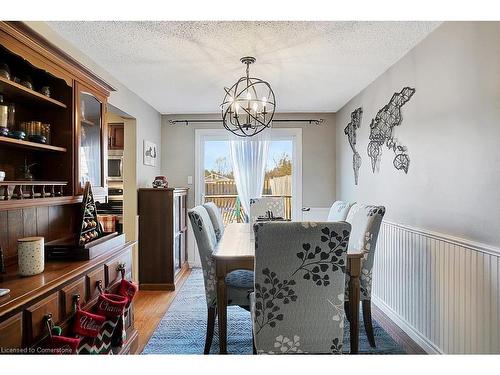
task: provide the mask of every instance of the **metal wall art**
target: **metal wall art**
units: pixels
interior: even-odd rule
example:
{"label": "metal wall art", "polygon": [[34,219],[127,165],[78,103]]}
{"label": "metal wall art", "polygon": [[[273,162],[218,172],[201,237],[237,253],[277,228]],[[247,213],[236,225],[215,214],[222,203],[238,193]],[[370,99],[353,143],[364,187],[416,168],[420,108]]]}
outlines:
{"label": "metal wall art", "polygon": [[398,93],[394,93],[389,103],[380,110],[370,124],[370,128],[369,143],[366,151],[371,159],[373,173],[379,164],[382,151],[381,147],[385,143],[388,148],[393,150],[396,155],[393,161],[393,165],[397,169],[408,173],[409,165],[410,161],[406,146],[400,144],[393,134],[394,127],[399,126],[402,122],[401,107],[412,97],[415,92],[415,88],[405,87]]}
{"label": "metal wall art", "polygon": [[360,127],[362,115],[363,111],[361,107],[359,107],[351,113],[351,122],[345,127],[344,132],[347,136],[351,147],[353,151],[353,168],[355,181],[355,185],[358,185],[358,181],[359,171],[361,164],[361,158],[360,154],[356,151],[356,130]]}

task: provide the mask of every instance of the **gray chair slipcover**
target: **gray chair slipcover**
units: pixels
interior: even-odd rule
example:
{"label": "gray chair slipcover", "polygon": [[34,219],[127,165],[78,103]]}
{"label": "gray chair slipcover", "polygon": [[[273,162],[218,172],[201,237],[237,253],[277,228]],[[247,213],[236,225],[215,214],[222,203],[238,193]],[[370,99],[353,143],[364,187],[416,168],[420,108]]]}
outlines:
{"label": "gray chair slipcover", "polygon": [[[205,291],[207,302],[207,306],[211,307],[216,306],[217,297],[216,294],[216,276],[215,261],[213,256],[217,243],[215,232],[209,215],[206,209],[202,206],[198,206],[188,211],[188,215],[190,219],[192,226],[198,249],[203,271]],[[249,294],[253,289],[253,271],[239,270],[229,273],[226,279],[227,287],[228,305],[236,305],[244,307],[249,307]]]}
{"label": "gray chair slipcover", "polygon": [[[349,249],[362,249],[364,254],[363,256],[361,273],[360,278],[360,300],[370,300],[372,287],[372,271],[378,235],[383,217],[385,213],[385,207],[381,206],[367,205],[356,203],[350,208],[346,221],[350,223],[352,228],[349,243]],[[346,289],[346,300],[348,300],[348,294]],[[348,276],[346,281],[347,283],[349,279]]]}
{"label": "gray chair slipcover", "polygon": [[347,217],[349,211],[353,203],[349,202],[341,201],[335,201],[331,207],[328,216],[327,221],[345,221]]}
{"label": "gray chair slipcover", "polygon": [[344,292],[347,248],[350,234],[350,225],[346,222],[259,222],[254,225],[256,251],[255,256],[255,291],[251,296],[251,308],[255,347],[258,353],[282,354],[301,353],[342,353],[344,321]]}
{"label": "gray chair slipcover", "polygon": [[[376,346],[375,338],[373,329],[371,309],[372,274],[377,240],[382,220],[385,213],[385,207],[359,204],[354,204],[350,209],[346,220],[352,225],[352,229],[349,244],[349,249],[363,250],[363,257],[361,266],[360,283],[360,299],[362,303],[363,321],[368,340],[372,347]],[[346,314],[349,319],[351,318],[348,304],[349,296],[348,289],[349,275],[346,276],[346,290],[345,294],[346,306]]]}
{"label": "gray chair slipcover", "polygon": [[203,205],[203,206],[207,211],[211,220],[213,226],[217,241],[220,241],[224,232],[224,224],[222,215],[220,209],[212,202],[208,202],[204,204]]}

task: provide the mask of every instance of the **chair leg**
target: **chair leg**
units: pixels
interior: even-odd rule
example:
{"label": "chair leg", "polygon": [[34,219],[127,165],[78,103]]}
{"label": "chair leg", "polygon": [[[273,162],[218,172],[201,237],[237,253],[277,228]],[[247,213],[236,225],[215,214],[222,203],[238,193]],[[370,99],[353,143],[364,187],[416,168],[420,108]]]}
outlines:
{"label": "chair leg", "polygon": [[217,312],[217,311],[216,307],[209,307],[208,309],[207,326],[207,330],[205,343],[204,354],[209,354],[213,338],[214,333],[214,329]]}
{"label": "chair leg", "polygon": [[345,315],[348,321],[350,322],[351,320],[350,312],[350,308],[349,305],[350,307],[349,301],[345,301],[344,304]]}
{"label": "chair leg", "polygon": [[366,333],[370,346],[375,348],[376,347],[375,340],[372,323],[371,308],[371,301],[369,300],[363,300],[362,302],[363,320]]}

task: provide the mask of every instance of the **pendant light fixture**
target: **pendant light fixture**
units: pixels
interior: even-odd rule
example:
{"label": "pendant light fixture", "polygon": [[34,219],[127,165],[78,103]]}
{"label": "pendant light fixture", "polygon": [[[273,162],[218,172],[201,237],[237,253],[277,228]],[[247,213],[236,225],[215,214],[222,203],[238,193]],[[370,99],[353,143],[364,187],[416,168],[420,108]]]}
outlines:
{"label": "pendant light fixture", "polygon": [[222,113],[222,121],[225,128],[236,135],[242,137],[251,137],[271,126],[275,111],[275,98],[274,93],[269,83],[258,78],[250,77],[249,66],[257,60],[253,57],[244,57],[239,60],[246,65],[246,76],[241,77],[238,81],[229,88],[225,87],[225,94],[223,102],[221,105]]}

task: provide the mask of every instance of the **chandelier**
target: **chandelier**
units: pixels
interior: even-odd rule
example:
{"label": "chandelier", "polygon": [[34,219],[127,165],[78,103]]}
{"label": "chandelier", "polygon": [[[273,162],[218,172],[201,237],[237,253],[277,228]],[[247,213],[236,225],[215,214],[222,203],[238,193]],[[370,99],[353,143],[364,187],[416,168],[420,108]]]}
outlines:
{"label": "chandelier", "polygon": [[246,76],[241,77],[238,81],[229,88],[225,87],[225,96],[221,105],[222,113],[222,121],[225,128],[240,137],[251,137],[270,127],[272,122],[275,111],[275,98],[274,93],[269,83],[258,78],[250,77],[249,70],[249,66],[257,60],[253,57],[244,57],[239,60],[246,65]]}

